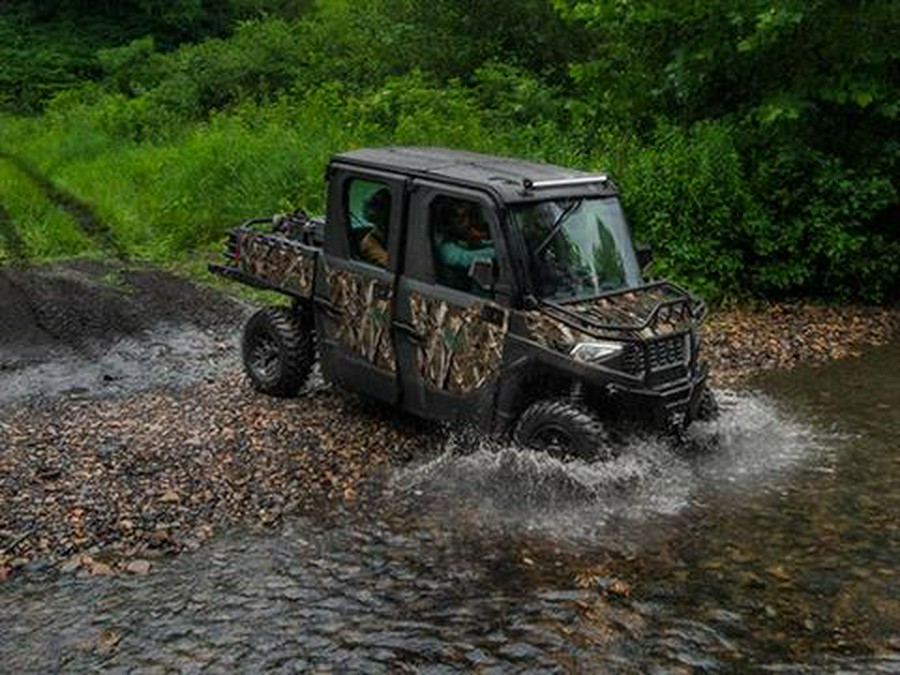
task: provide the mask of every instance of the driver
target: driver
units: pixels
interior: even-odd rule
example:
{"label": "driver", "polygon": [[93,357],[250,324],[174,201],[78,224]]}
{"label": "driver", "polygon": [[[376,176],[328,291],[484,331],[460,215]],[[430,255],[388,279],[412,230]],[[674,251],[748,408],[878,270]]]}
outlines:
{"label": "driver", "polygon": [[449,235],[437,244],[437,250],[444,277],[449,285],[465,290],[471,290],[471,280],[468,275],[472,262],[481,259],[494,259],[495,250],[491,240],[488,227],[482,218],[477,204],[466,202],[457,202],[449,208],[449,221],[446,228]]}

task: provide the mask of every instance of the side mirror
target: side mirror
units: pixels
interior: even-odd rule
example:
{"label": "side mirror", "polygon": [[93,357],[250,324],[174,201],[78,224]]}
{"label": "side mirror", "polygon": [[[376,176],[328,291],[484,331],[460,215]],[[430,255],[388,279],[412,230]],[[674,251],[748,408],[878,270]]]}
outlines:
{"label": "side mirror", "polygon": [[495,274],[495,261],[491,258],[479,258],[472,261],[468,271],[468,276],[483,290],[488,291],[493,290]]}
{"label": "side mirror", "polygon": [[653,262],[653,255],[650,246],[646,245],[641,245],[636,248],[636,256],[640,269],[643,271]]}

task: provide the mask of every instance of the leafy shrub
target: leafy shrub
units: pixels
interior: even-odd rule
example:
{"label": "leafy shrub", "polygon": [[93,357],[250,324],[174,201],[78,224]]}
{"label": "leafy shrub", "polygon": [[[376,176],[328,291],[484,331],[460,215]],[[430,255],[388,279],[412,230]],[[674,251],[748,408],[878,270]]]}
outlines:
{"label": "leafy shrub", "polygon": [[712,298],[738,294],[741,290],[746,272],[744,256],[748,232],[767,226],[766,215],[750,195],[742,164],[728,127],[718,123],[700,123],[686,131],[670,125],[661,124],[648,147],[632,149],[631,158],[625,161],[621,176],[624,200],[638,236],[648,238],[656,250],[655,270],[660,274],[683,281],[696,290]]}
{"label": "leafy shrub", "polygon": [[872,301],[883,301],[898,291],[898,273],[900,269],[900,240],[896,235],[898,193],[890,179],[871,168],[866,172],[846,167],[838,158],[803,151],[800,155],[783,153],[760,166],[758,191],[769,210],[782,216],[777,225],[754,234],[754,267],[749,286],[762,294],[783,295],[790,293],[821,297],[834,296],[842,299],[857,297]]}
{"label": "leafy shrub", "polygon": [[[24,44],[18,35],[22,11],[0,9],[0,51],[9,67],[0,76],[0,106],[44,111],[40,118],[0,117],[0,149],[21,155],[97,210],[131,252],[164,260],[219,238],[224,227],[250,215],[301,206],[315,210],[323,207],[323,168],[332,153],[364,145],[410,144],[441,145],[537,159],[592,170],[609,170],[618,181],[637,236],[656,246],[656,269],[713,298],[810,296],[886,300],[898,294],[899,148],[895,41],[900,22],[896,3],[804,3],[792,0],[775,9],[763,0],[746,3],[612,3],[595,0],[534,0],[481,7],[461,0],[230,0],[225,3],[143,0],[89,6],[79,3],[38,3],[56,17],[39,44]],[[78,4],[106,30],[126,15],[129,23],[117,34],[64,34],[79,23],[71,10]],[[44,256],[83,250],[65,235],[52,246],[34,245]],[[4,199],[18,205],[32,193],[22,181],[9,180]],[[39,233],[43,226],[30,216],[22,221]]]}

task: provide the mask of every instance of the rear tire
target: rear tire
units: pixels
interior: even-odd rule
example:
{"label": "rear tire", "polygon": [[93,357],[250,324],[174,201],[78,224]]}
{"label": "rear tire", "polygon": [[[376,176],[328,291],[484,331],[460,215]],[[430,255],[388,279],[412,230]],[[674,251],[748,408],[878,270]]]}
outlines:
{"label": "rear tire", "polygon": [[616,455],[605,429],[597,414],[581,404],[566,399],[550,399],[536,402],[526,409],[519,420],[514,433],[515,441],[525,447],[544,452],[560,459],[578,458],[583,460],[610,459]]}
{"label": "rear tire", "polygon": [[263,393],[280,397],[290,397],[296,395],[300,388],[306,383],[315,360],[314,335],[311,318],[305,310],[294,311],[281,307],[267,307],[256,312],[248,321],[245,327],[242,340],[242,354],[244,369],[254,388]]}

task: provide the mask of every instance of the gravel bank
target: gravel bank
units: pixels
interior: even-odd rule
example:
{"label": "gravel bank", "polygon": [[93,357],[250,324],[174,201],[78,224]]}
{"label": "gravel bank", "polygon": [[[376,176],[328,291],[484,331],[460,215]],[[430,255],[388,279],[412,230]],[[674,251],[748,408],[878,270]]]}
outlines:
{"label": "gravel bank", "polygon": [[710,363],[713,384],[720,387],[740,387],[759,372],[776,369],[789,369],[801,364],[822,364],[832,360],[857,356],[866,348],[887,343],[900,327],[900,312],[896,309],[850,306],[826,306],[806,304],[774,304],[763,308],[726,310],[713,314],[703,326],[703,345]]}

